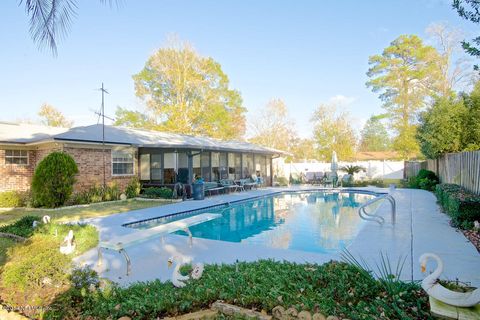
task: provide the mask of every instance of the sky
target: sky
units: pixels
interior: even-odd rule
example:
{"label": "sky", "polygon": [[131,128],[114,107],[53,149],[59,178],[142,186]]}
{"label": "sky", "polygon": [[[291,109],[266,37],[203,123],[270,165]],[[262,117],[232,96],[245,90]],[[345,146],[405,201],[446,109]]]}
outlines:
{"label": "sky", "polygon": [[312,131],[310,119],[318,104],[334,101],[342,104],[352,114],[355,128],[360,131],[361,126],[371,115],[382,112],[381,103],[376,94],[366,87],[369,55],[379,54],[400,34],[416,34],[426,39],[425,29],[432,23],[443,22],[462,29],[468,39],[478,34],[478,26],[461,19],[451,7],[451,1],[443,0],[300,1],[268,0],[192,0],[120,1],[119,7],[112,8],[97,1],[78,1],[77,16],[67,37],[59,43],[58,56],[53,56],[49,50],[39,50],[30,37],[27,17],[23,6],[16,0],[5,0],[0,2],[0,121],[36,120],[38,110],[43,103],[48,103],[60,110],[77,125],[97,124],[98,117],[92,112],[99,109],[101,101],[100,92],[96,90],[103,81],[110,94],[106,98],[106,115],[113,116],[117,106],[142,111],[145,103],[135,96],[132,75],[141,70],[149,56],[166,43],[167,38],[173,34],[191,43],[201,55],[211,57],[221,64],[223,70],[229,77],[231,87],[240,91],[250,120],[270,99],[279,98],[284,100],[301,136],[308,137]]}

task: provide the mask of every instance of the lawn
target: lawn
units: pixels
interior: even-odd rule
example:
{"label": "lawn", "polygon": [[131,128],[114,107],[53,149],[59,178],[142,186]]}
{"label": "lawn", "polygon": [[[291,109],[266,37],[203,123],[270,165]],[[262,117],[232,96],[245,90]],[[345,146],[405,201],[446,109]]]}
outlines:
{"label": "lawn", "polygon": [[108,202],[93,204],[86,207],[78,207],[53,210],[48,210],[25,208],[16,208],[3,211],[0,211],[0,225],[9,224],[19,219],[24,216],[36,216],[41,217],[48,214],[52,219],[58,222],[74,221],[79,219],[92,218],[146,208],[163,205],[171,203],[171,200],[159,201],[143,201],[132,199],[132,200]]}

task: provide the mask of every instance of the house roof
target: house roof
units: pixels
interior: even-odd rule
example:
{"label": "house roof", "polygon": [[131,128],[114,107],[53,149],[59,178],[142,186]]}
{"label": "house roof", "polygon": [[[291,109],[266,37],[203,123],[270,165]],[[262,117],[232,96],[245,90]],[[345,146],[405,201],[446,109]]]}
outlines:
{"label": "house roof", "polygon": [[[236,151],[251,152],[269,154],[284,154],[285,152],[241,141],[224,141],[207,137],[186,135],[156,131],[135,129],[123,127],[105,125],[105,143],[111,144],[128,145],[139,147],[175,148],[184,149],[184,148],[227,151]],[[11,143],[28,145],[29,144],[53,141],[93,143],[102,143],[102,125],[98,124],[87,126],[82,126],[70,128],[56,128],[41,126],[22,124],[0,123],[0,143]]]}

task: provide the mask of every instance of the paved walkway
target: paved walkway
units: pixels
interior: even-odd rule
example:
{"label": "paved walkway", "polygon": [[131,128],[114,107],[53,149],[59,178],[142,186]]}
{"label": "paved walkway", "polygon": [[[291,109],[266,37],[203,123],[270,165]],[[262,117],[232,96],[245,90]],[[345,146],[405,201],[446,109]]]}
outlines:
{"label": "paved walkway", "polygon": [[[406,259],[401,279],[410,280],[419,280],[423,278],[419,270],[418,257],[425,252],[433,252],[442,257],[445,265],[444,277],[450,279],[458,278],[480,287],[480,255],[467,239],[448,224],[448,217],[439,211],[433,194],[420,190],[399,189],[394,194],[397,204],[397,223],[393,226],[390,222],[390,213],[387,203],[382,204],[377,212],[387,220],[383,227],[374,222],[366,223],[348,249],[353,255],[364,258],[373,268],[380,259],[380,252],[387,253],[394,268],[398,258]],[[125,276],[126,268],[125,259],[116,252],[104,250],[104,262],[101,267],[96,266],[97,250],[93,249],[78,258],[78,262],[92,265],[103,277],[107,277],[122,284],[155,279],[168,280],[172,270],[167,268],[167,258],[176,255],[182,255],[196,262],[213,263],[232,263],[236,261],[251,261],[268,258],[301,262],[323,263],[333,259],[340,260],[339,254],[319,254],[293,250],[277,249],[245,244],[195,238],[193,247],[189,246],[186,237],[175,235],[168,235],[163,243],[160,239],[153,239],[127,249],[132,262],[132,272],[130,276]],[[201,201],[189,201],[128,212],[101,218],[87,220],[98,227],[102,241],[115,236],[135,232],[135,229],[123,227],[123,224],[211,206],[219,205],[258,196],[267,195],[284,190],[277,188],[267,188],[257,190],[212,197]],[[385,189],[370,188],[369,190],[385,192]],[[428,265],[429,270],[433,270],[434,265]]]}

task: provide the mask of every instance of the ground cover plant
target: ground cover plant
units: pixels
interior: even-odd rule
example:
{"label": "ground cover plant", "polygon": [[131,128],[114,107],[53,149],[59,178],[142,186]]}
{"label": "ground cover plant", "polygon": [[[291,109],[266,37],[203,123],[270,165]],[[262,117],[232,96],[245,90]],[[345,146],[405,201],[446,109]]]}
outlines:
{"label": "ground cover plant", "polygon": [[257,262],[215,265],[207,265],[201,279],[189,282],[185,288],[176,288],[169,282],[153,281],[136,283],[125,288],[114,285],[109,285],[101,289],[101,282],[92,280],[91,274],[84,278],[90,280],[79,286],[73,286],[50,305],[51,309],[45,315],[45,319],[75,319],[80,313],[84,318],[105,319],[117,319],[123,316],[128,316],[134,319],[153,319],[182,314],[206,308],[217,299],[240,306],[270,312],[275,306],[294,307],[298,310],[321,312],[325,315],[336,315],[343,318],[356,319],[429,319],[427,296],[416,283],[390,282],[389,292],[383,283],[373,278],[370,273],[352,264],[332,261],[323,265],[300,264],[267,260],[262,260]]}

